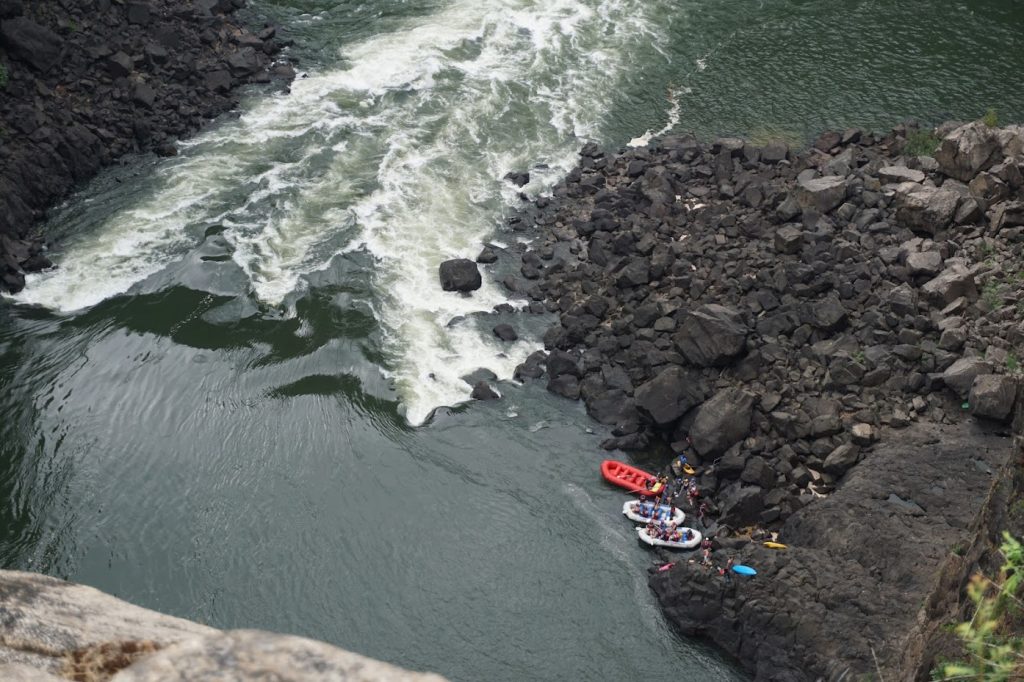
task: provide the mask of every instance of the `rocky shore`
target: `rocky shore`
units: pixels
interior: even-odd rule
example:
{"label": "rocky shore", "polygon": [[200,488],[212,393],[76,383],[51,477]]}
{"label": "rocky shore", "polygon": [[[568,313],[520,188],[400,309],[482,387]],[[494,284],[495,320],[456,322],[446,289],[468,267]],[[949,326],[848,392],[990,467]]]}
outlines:
{"label": "rocky shore", "polygon": [[[612,154],[588,144],[577,168],[547,197],[535,198],[509,225],[533,238],[520,252],[485,248],[481,261],[515,262],[519,272],[502,278],[506,287],[559,318],[543,337],[547,352],[537,352],[516,371],[522,381],[544,378],[550,391],[585,403],[589,416],[612,428],[606,449],[684,451],[699,470],[696,482],[708,503],[718,547],[762,568],[757,580],[738,586],[685,562],[652,577],[652,586],[673,622],[684,632],[708,636],[765,680],[842,679],[883,669],[905,680],[928,674],[936,614],[955,612],[963,579],[993,554],[991,542],[950,568],[950,554],[995,534],[989,500],[1011,478],[1005,464],[1016,461],[1011,422],[1020,389],[1019,355],[1024,344],[1024,126],[992,127],[981,121],[927,131],[901,127],[881,136],[858,130],[824,133],[806,151],[727,138],[704,144],[691,136],[673,136]],[[748,539],[757,532],[776,532],[792,548],[774,554]],[[915,661],[902,647],[917,632]]]}
{"label": "rocky shore", "polygon": [[75,680],[79,682],[162,682],[168,680],[311,680],[361,682],[443,682],[438,675],[411,672],[310,639],[251,630],[223,631],[135,606],[86,586],[69,583],[50,577],[15,571],[0,571],[0,679],[34,681]]}
{"label": "rocky shore", "polygon": [[275,26],[264,26],[250,31],[235,15],[244,0],[0,0],[0,289],[15,292],[24,287],[24,274],[50,266],[45,251],[48,236],[36,233],[36,225],[47,209],[108,165],[128,153],[152,151],[163,156],[177,153],[173,142],[197,130],[205,122],[236,105],[236,89],[243,84],[292,79],[293,67],[276,57],[286,42],[278,38]]}

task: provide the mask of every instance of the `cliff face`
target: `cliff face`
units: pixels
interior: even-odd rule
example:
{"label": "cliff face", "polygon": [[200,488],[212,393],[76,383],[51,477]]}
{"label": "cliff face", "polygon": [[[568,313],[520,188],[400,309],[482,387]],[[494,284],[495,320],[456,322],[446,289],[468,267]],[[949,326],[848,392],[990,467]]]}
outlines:
{"label": "cliff face", "polygon": [[[1017,489],[1015,432],[1020,434],[1020,350],[1024,345],[1024,126],[994,127],[980,121],[924,131],[900,127],[882,136],[855,129],[822,134],[808,150],[722,137],[709,145],[684,134],[614,153],[584,146],[579,165],[552,194],[532,202],[510,228],[539,232],[530,245],[489,257],[511,258],[520,272],[502,283],[532,300],[530,311],[553,311],[560,318],[543,336],[548,353],[538,351],[515,370],[520,379],[547,377],[548,391],[584,402],[591,417],[613,428],[606,449],[670,448],[687,454],[706,514],[697,527],[715,540],[713,563],[722,566],[731,557],[760,571],[754,580],[727,579],[678,557],[672,570],[653,574],[650,581],[669,618],[686,634],[708,637],[749,667],[759,680],[845,680],[882,671],[886,680],[926,677],[938,652],[954,643],[941,626],[963,619],[961,594],[968,575],[991,563]],[[790,547],[777,552],[749,539],[770,532]]]}
{"label": "cliff face", "polygon": [[687,634],[709,638],[742,661],[761,680],[840,680],[881,671],[885,679],[911,680],[927,674],[947,632],[938,626],[957,617],[960,589],[982,554],[991,548],[993,513],[1006,506],[1006,473],[1016,460],[1010,439],[968,423],[956,426],[916,425],[871,451],[835,493],[795,513],[779,530],[789,549],[775,550],[747,540],[726,541],[723,553],[759,570],[755,579],[721,577],[718,572],[682,561],[667,572],[653,573],[649,582],[671,621]]}
{"label": "cliff face", "polygon": [[249,630],[223,631],[140,608],[90,588],[31,573],[0,570],[0,680],[50,680],[71,679],[86,682],[154,682],[172,679],[293,680],[416,682],[443,682],[440,676],[410,672],[309,639]]}
{"label": "cliff face", "polygon": [[32,229],[47,209],[77,186],[126,153],[153,150],[162,155],[175,154],[174,142],[235,105],[234,88],[249,82],[269,82],[273,76],[288,79],[295,74],[289,65],[271,63],[281,47],[274,27],[266,26],[253,34],[232,17],[245,0],[32,0],[0,0],[0,288],[15,292],[24,286],[24,273],[50,266],[43,251],[46,235],[35,235]]}

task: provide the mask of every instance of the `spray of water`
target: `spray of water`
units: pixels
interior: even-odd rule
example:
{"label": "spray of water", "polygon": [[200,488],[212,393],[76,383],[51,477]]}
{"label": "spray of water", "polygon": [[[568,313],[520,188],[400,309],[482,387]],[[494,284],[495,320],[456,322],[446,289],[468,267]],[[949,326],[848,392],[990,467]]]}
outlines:
{"label": "spray of water", "polygon": [[256,101],[238,119],[227,121],[184,146],[182,156],[159,166],[156,190],[132,207],[117,212],[73,243],[54,271],[31,276],[20,301],[73,311],[127,291],[195,246],[207,226],[220,223],[238,264],[250,278],[252,295],[267,306],[285,306],[304,288],[305,276],[326,266],[335,255],[362,248],[374,255],[374,309],[384,331],[388,364],[410,422],[420,424],[434,407],[466,399],[469,388],[459,377],[479,367],[488,367],[504,379],[533,348],[527,340],[503,348],[468,325],[446,328],[452,317],[490,309],[507,297],[489,281],[470,297],[440,291],[437,264],[450,257],[473,257],[517,194],[501,180],[509,170],[542,167],[526,190],[541,193],[571,167],[581,142],[595,135],[630,64],[630,50],[659,39],[644,0],[456,0],[438,12],[347,48],[342,67],[297,79],[290,91]]}

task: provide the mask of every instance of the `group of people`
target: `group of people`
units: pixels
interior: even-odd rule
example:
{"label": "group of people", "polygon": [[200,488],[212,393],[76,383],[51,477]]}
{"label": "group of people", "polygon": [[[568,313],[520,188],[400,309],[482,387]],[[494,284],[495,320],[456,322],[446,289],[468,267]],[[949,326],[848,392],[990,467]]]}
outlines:
{"label": "group of people", "polygon": [[645,528],[649,538],[672,542],[690,542],[693,538],[693,532],[688,528],[679,529],[673,521],[667,524],[663,522],[657,524],[651,520]]}
{"label": "group of people", "polygon": [[[672,468],[676,476],[674,483],[674,491],[670,496],[666,490],[663,495],[669,499],[674,512],[674,501],[685,493],[689,506],[694,509],[699,520],[703,523],[709,510],[708,503],[701,499],[701,495],[695,479],[683,476],[687,461],[685,454],[681,454],[672,462]],[[735,560],[730,557],[724,566],[715,566],[712,556],[712,540],[705,535],[700,544],[701,552],[700,565],[706,569],[715,570],[727,580],[731,582],[731,570]],[[689,528],[682,533],[670,524],[667,528],[665,523],[657,524],[652,521],[647,524],[647,533],[653,538],[685,542],[691,539]],[[660,495],[656,500],[655,509],[659,508],[662,499]],[[658,480],[662,481],[668,478],[662,475]],[[642,495],[641,504],[646,499]],[[692,468],[687,470],[693,472]]]}
{"label": "group of people", "polygon": [[652,501],[648,501],[645,495],[641,495],[639,501],[631,504],[631,510],[639,516],[657,521],[672,520],[676,515],[677,509],[673,504],[665,505],[661,503],[661,496]]}

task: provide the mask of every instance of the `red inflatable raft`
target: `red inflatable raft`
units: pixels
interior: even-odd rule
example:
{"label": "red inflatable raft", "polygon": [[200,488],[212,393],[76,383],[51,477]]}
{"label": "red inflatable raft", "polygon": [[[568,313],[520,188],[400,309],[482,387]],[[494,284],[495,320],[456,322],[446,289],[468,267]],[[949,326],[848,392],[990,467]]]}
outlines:
{"label": "red inflatable raft", "polygon": [[635,493],[657,495],[661,492],[663,487],[652,474],[618,461],[612,460],[604,460],[601,465],[602,476],[609,482]]}

